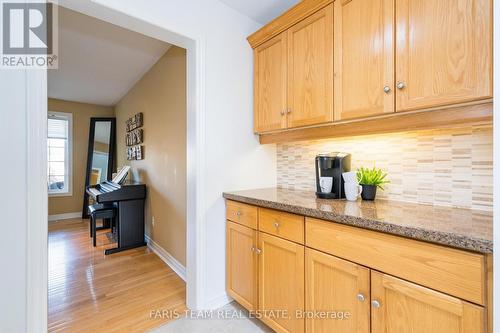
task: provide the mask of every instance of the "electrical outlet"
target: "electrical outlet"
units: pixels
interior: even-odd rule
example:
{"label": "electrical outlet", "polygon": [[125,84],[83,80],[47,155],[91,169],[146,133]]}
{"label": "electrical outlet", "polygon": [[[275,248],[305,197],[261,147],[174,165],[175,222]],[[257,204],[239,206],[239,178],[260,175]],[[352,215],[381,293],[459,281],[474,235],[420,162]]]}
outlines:
{"label": "electrical outlet", "polygon": [[155,218],[156,217],[152,216],[152,227],[156,226],[155,225]]}

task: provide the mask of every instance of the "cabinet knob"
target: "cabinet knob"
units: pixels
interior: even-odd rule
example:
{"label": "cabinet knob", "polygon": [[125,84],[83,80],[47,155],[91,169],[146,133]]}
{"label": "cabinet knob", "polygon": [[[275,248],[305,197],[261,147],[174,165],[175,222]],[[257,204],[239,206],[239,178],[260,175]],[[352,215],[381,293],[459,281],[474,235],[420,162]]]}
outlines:
{"label": "cabinet knob", "polygon": [[384,89],[383,89],[386,94],[390,93],[391,92],[391,88],[388,86],[384,86]]}
{"label": "cabinet knob", "polygon": [[381,306],[379,301],[375,300],[373,300],[372,299],[371,304],[373,307],[378,309]]}
{"label": "cabinet knob", "polygon": [[286,111],[285,110],[281,110],[280,113],[282,116],[285,115]]}
{"label": "cabinet knob", "polygon": [[280,225],[277,221],[276,223],[275,221],[274,226],[277,230],[278,229]]}
{"label": "cabinet knob", "polygon": [[254,252],[259,255],[259,253],[260,255],[262,251],[260,249],[256,248],[254,248]]}
{"label": "cabinet knob", "polygon": [[400,90],[404,89],[406,86],[404,82],[398,82],[397,84],[397,88]]}
{"label": "cabinet knob", "polygon": [[287,112],[289,115],[292,111],[292,109],[291,108],[287,108]]}
{"label": "cabinet knob", "polygon": [[361,302],[363,302],[365,300],[365,296],[364,295],[360,293],[360,294],[357,295],[357,299]]}

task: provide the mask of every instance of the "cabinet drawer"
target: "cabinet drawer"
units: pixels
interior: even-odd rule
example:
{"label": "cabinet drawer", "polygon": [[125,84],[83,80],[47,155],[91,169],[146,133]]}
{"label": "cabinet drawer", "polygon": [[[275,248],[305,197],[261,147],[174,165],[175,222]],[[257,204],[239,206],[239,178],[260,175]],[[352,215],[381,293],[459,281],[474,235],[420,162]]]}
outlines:
{"label": "cabinet drawer", "polygon": [[226,219],[241,224],[254,229],[257,229],[257,213],[258,209],[254,206],[233,201],[226,200]]}
{"label": "cabinet drawer", "polygon": [[297,215],[278,211],[264,208],[259,208],[259,230],[270,234],[296,242],[304,245],[304,217]]}
{"label": "cabinet drawer", "polygon": [[485,305],[485,259],[482,255],[406,238],[315,219],[306,218],[306,246],[310,247],[407,280],[481,305]]}

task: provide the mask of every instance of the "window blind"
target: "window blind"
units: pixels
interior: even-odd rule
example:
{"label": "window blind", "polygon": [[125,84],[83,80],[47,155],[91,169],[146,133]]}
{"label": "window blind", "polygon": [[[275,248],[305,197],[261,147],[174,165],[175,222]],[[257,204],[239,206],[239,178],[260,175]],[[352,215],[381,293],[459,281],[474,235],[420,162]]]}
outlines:
{"label": "window blind", "polygon": [[71,167],[69,163],[71,159],[70,155],[71,139],[71,123],[71,114],[57,113],[49,113],[47,121],[47,135],[48,183],[48,188],[49,194],[63,194],[70,193],[70,187],[69,189]]}
{"label": "window blind", "polygon": [[68,137],[68,120],[60,117],[53,116],[49,116],[48,121],[48,138],[51,139],[67,139]]}

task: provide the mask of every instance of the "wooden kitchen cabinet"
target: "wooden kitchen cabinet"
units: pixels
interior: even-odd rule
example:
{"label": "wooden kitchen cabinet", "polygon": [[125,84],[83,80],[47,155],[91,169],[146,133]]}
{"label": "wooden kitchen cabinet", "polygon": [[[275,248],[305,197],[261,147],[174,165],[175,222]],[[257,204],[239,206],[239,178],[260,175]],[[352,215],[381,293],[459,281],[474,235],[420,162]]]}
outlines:
{"label": "wooden kitchen cabinet", "polygon": [[287,33],[283,32],[277,36],[257,47],[254,51],[254,128],[255,132],[263,132],[286,128],[287,94]]}
{"label": "wooden kitchen cabinet", "polygon": [[470,125],[492,121],[492,0],[304,0],[247,38],[255,51],[254,102],[255,133],[260,134],[260,143],[273,143],[434,128],[455,125]]}
{"label": "wooden kitchen cabinet", "polygon": [[330,4],[260,45],[254,49],[254,129],[256,133],[333,122],[333,4]]}
{"label": "wooden kitchen cabinet", "polygon": [[396,0],[396,84],[397,90],[396,99],[397,111],[403,111],[442,106],[492,97],[492,21],[491,0],[441,0],[437,1],[419,0]]}
{"label": "wooden kitchen cabinet", "polygon": [[406,332],[419,333],[435,332],[446,333],[455,333],[459,332],[476,333],[485,332],[484,308],[441,293],[373,270],[371,274],[372,310],[372,333],[402,333]]}
{"label": "wooden kitchen cabinet", "polygon": [[413,282],[481,305],[485,305],[485,282],[484,278],[485,266],[484,256],[479,254],[388,234],[311,218],[306,218],[306,246],[360,264]]}
{"label": "wooden kitchen cabinet", "polygon": [[288,128],[305,126],[333,122],[333,3],[306,18],[288,29],[288,103],[287,116]]}
{"label": "wooden kitchen cabinet", "polygon": [[258,217],[258,211],[257,207],[250,205],[242,203],[231,201],[226,201],[226,219],[233,222],[246,226],[253,229],[257,229]]}
{"label": "wooden kitchen cabinet", "polygon": [[239,224],[227,221],[226,234],[226,244],[227,248],[226,261],[226,289],[229,295],[248,310],[256,310],[258,305],[257,282],[258,275],[257,256],[255,251],[257,243],[257,231]]}
{"label": "wooden kitchen cabinet", "polygon": [[[318,251],[306,248],[305,264],[306,274],[305,288],[306,298],[306,314],[328,314],[328,318],[306,318],[306,333],[327,333],[332,332],[355,333],[370,333],[370,269]],[[339,319],[339,315],[347,316],[343,319]]]}
{"label": "wooden kitchen cabinet", "polygon": [[393,32],[394,10],[394,0],[354,0],[348,1],[341,0],[335,1],[334,18],[335,82],[334,87],[335,121],[394,112],[394,43]]}
{"label": "wooden kitchen cabinet", "polygon": [[259,231],[258,241],[259,255],[259,309],[263,315],[262,320],[273,329],[278,332],[293,332],[295,333],[304,332],[304,319],[296,316],[296,311],[304,311],[304,246]]}
{"label": "wooden kitchen cabinet", "polygon": [[263,208],[260,208],[258,213],[259,221],[259,231],[260,231],[301,244],[304,244],[304,217],[299,215],[287,213],[275,210]]}
{"label": "wooden kitchen cabinet", "polygon": [[492,291],[491,287],[492,257],[476,253],[375,231],[307,217],[286,212],[227,200],[227,226],[226,233],[227,259],[226,286],[228,294],[247,309],[255,311],[259,318],[276,332],[299,333],[342,332],[369,333],[425,333],[429,332],[458,333],[478,333],[491,332]]}

